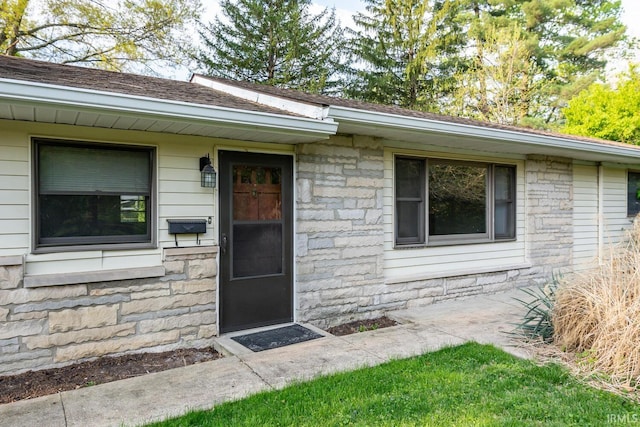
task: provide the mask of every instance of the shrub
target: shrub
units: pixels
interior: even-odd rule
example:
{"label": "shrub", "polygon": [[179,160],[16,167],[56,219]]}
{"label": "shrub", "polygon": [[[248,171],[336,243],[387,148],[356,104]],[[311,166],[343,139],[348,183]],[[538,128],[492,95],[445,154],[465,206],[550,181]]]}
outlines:
{"label": "shrub", "polygon": [[554,341],[560,348],[578,355],[585,354],[589,356],[587,361],[594,373],[603,373],[609,376],[612,382],[636,389],[640,381],[640,226],[637,221],[624,242],[612,248],[608,256],[595,268],[584,273],[575,275],[570,281],[566,281],[556,292],[556,301],[553,313]]}
{"label": "shrub", "polygon": [[552,319],[553,309],[555,302],[555,295],[559,282],[558,278],[554,277],[553,281],[542,288],[534,289],[522,289],[523,293],[528,295],[522,299],[516,298],[527,310],[522,322],[517,325],[515,334],[523,336],[529,340],[541,340],[546,343],[553,342],[554,330]]}

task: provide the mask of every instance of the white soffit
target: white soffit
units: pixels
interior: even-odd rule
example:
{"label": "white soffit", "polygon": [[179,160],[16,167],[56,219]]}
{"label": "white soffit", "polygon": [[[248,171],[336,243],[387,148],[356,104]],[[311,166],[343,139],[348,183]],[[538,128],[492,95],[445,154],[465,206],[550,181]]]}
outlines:
{"label": "white soffit", "polygon": [[[124,120],[114,120],[109,127],[116,129],[129,129],[125,126],[121,127],[117,123],[132,123],[132,119],[163,122],[167,129],[188,127],[201,129],[195,135],[216,136],[219,128],[221,137],[246,139],[269,142],[308,142],[326,139],[337,131],[337,124],[331,120],[323,120],[228,108],[130,95],[125,94],[9,79],[0,79],[0,118],[18,120],[39,121],[39,117],[49,116],[48,122],[58,123],[55,117],[88,114],[114,116]],[[172,126],[178,124],[184,126]]]}

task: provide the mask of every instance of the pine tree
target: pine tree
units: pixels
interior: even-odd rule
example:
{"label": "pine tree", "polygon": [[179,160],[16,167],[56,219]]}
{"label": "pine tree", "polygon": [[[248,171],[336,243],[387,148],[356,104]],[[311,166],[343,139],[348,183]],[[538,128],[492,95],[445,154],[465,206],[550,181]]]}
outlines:
{"label": "pine tree", "polygon": [[530,106],[538,102],[545,83],[540,77],[540,69],[532,60],[531,49],[517,24],[503,28],[489,27],[484,31],[482,44],[478,46],[477,53],[470,68],[464,73],[458,75],[458,86],[453,100],[446,111],[458,115],[501,124],[520,125],[526,121]]}
{"label": "pine tree", "polygon": [[356,64],[355,79],[345,93],[351,98],[423,110],[438,110],[439,98],[448,96],[454,87],[453,78],[456,70],[462,66],[456,53],[462,47],[463,33],[455,18],[457,11],[455,1],[409,0],[366,0],[366,13],[359,13],[353,18],[359,30],[352,32],[354,60]]}
{"label": "pine tree", "polygon": [[[567,101],[602,75],[606,64],[606,54],[623,40],[625,28],[620,20],[620,1],[613,0],[461,0],[460,4],[465,8],[469,38],[468,45],[474,56],[474,71],[480,76],[488,74],[482,68],[487,66],[491,58],[487,58],[486,49],[492,42],[487,35],[514,25],[518,26],[523,37],[521,42],[530,53],[528,61],[534,65],[536,72],[528,78],[529,88],[524,91],[532,95],[512,100],[520,105],[512,108],[525,113],[518,122],[538,127],[551,127],[559,118],[559,111]],[[477,104],[480,116],[490,108],[490,82],[478,80]],[[503,47],[510,43],[506,39]]]}
{"label": "pine tree", "polygon": [[331,93],[339,88],[338,80],[345,69],[346,61],[343,32],[335,17],[335,12],[326,9],[316,16],[309,11],[311,0],[222,0],[221,9],[226,19],[217,18],[201,29],[200,33],[204,46],[197,58],[200,66],[207,75],[302,90],[314,93]]}

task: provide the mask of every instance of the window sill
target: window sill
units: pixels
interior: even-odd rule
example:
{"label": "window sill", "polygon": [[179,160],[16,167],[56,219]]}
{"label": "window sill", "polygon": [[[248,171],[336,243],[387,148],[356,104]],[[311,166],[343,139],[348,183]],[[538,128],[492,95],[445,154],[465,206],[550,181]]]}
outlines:
{"label": "window sill", "polygon": [[390,278],[385,280],[385,284],[394,284],[420,281],[454,277],[493,273],[497,273],[505,271],[517,270],[531,268],[532,264],[528,262],[509,265],[500,265],[493,267],[462,269],[451,271],[437,272],[433,273],[408,276],[403,276],[395,278]]}
{"label": "window sill", "polygon": [[483,239],[469,239],[451,240],[431,241],[427,243],[419,244],[395,244],[393,248],[398,250],[413,249],[421,249],[434,247],[453,246],[475,245],[484,244],[497,244],[517,241],[517,238],[512,238],[510,239],[501,239],[497,240]]}
{"label": "window sill", "polygon": [[84,245],[62,246],[39,247],[32,250],[32,254],[45,254],[49,253],[72,252],[94,251],[107,250],[122,250],[145,249],[156,249],[158,246],[154,243],[147,243],[130,243],[108,244]]}
{"label": "window sill", "polygon": [[17,256],[1,256],[0,259],[0,265],[1,267],[8,266],[24,265],[24,260],[23,256],[19,255]]}
{"label": "window sill", "polygon": [[73,273],[47,274],[45,275],[26,275],[24,278],[24,287],[29,288],[77,284],[111,281],[148,278],[157,277],[161,277],[165,275],[165,270],[164,266],[155,266],[153,267],[108,270],[98,271],[92,271]]}

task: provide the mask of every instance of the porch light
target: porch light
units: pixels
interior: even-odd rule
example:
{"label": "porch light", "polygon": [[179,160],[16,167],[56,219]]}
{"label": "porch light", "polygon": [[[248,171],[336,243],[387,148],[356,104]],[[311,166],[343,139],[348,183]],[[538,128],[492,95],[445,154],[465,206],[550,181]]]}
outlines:
{"label": "porch light", "polygon": [[200,160],[201,183],[201,187],[205,187],[216,188],[216,170],[212,167],[209,155],[208,153],[206,157],[201,157]]}

